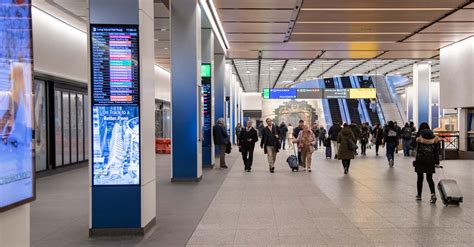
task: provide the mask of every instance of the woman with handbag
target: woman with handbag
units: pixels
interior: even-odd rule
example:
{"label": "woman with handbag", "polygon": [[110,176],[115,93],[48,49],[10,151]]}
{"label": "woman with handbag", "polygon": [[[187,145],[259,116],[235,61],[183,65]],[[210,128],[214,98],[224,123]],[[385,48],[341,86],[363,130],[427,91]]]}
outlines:
{"label": "woman with handbag", "polygon": [[303,167],[309,172],[311,172],[311,170],[312,154],[314,150],[314,146],[316,145],[316,137],[314,133],[308,126],[309,125],[304,125],[303,130],[299,132],[297,139],[292,142],[298,143],[298,148],[301,153]]}
{"label": "woman with handbag", "polygon": [[267,154],[268,161],[269,165],[269,171],[273,174],[275,169],[274,164],[276,159],[276,155],[279,151],[281,145],[279,141],[279,137],[280,133],[278,127],[274,125],[272,119],[268,118],[266,120],[267,126],[262,131],[262,139],[260,145],[260,147],[264,149],[264,153]]}
{"label": "woman with handbag", "polygon": [[342,161],[342,163],[344,170],[344,174],[347,174],[349,170],[350,164],[351,159],[355,159],[355,152],[357,149],[356,141],[357,141],[349,125],[344,123],[343,128],[337,137],[337,142],[339,145],[339,147],[337,155],[338,159]]}
{"label": "woman with handbag", "polygon": [[426,173],[426,179],[430,189],[431,195],[431,199],[430,203],[434,204],[437,200],[435,190],[435,185],[433,179],[433,173],[435,173],[435,166],[440,164],[439,157],[440,149],[439,144],[440,140],[431,130],[428,124],[425,122],[420,125],[419,130],[416,136],[416,145],[417,143],[416,152],[416,158],[413,163],[415,170],[417,174],[417,193],[416,200],[421,200],[422,191],[424,176]]}

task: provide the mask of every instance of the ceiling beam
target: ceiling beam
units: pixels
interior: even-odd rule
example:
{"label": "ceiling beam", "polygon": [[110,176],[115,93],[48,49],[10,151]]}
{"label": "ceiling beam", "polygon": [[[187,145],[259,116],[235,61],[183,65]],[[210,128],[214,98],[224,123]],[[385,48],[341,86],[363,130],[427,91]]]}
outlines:
{"label": "ceiling beam", "polygon": [[262,52],[263,51],[258,51],[258,70],[257,77],[258,75],[257,80],[257,92],[259,92],[260,88],[260,80],[261,68]]}
{"label": "ceiling beam", "polygon": [[376,71],[381,68],[385,66],[395,62],[397,60],[393,60],[389,62],[382,65],[380,65],[376,67],[373,69],[369,70],[363,74],[369,74],[374,71]]}
{"label": "ceiling beam", "polygon": [[417,34],[421,32],[427,28],[437,23],[446,17],[462,9],[470,4],[474,2],[473,0],[468,0],[456,8],[448,12],[439,18],[428,24],[422,27],[411,34],[400,40],[397,42],[402,42]]}
{"label": "ceiling beam", "polygon": [[286,59],[282,67],[282,68],[279,73],[272,87],[272,88],[276,88],[275,87],[283,72],[288,62],[288,59]]}
{"label": "ceiling beam", "polygon": [[238,78],[243,91],[244,92],[246,92],[246,90],[244,86],[241,78],[237,68],[235,64],[234,59],[231,59],[232,64],[236,72],[236,74]]}
{"label": "ceiling beam", "polygon": [[349,72],[367,63],[368,62],[378,58],[384,54],[388,52],[389,51],[383,51],[383,52],[370,59],[367,60],[359,64],[348,70],[343,73],[342,74],[342,75],[346,75]]}
{"label": "ceiling beam", "polygon": [[383,74],[386,75],[387,75],[396,71],[402,69],[406,67],[412,66],[417,63],[421,61],[422,60],[415,60],[415,61],[406,65],[401,66],[397,68],[391,70]]}
{"label": "ceiling beam", "polygon": [[289,41],[295,25],[303,3],[303,0],[297,0],[296,3],[296,4],[293,10],[289,24],[288,29],[285,34],[285,36],[283,42],[287,42]]}
{"label": "ceiling beam", "polygon": [[321,58],[321,56],[325,53],[324,49],[320,54],[309,63],[306,67],[293,81],[294,82],[298,81],[303,74],[309,69],[314,62],[320,58]]}
{"label": "ceiling beam", "polygon": [[322,76],[327,72],[329,71],[340,63],[342,60],[339,60],[331,66],[329,67],[324,71],[317,76],[317,78],[321,77]]}

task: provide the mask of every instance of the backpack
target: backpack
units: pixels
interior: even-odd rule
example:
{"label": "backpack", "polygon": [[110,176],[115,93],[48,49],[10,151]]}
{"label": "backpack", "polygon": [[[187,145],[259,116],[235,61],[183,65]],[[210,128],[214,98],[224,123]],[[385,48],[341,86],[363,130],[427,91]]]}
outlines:
{"label": "backpack", "polygon": [[389,129],[387,135],[389,137],[397,137],[397,132],[395,130]]}
{"label": "backpack", "polygon": [[418,143],[416,158],[416,162],[418,163],[419,162],[423,164],[434,164],[435,160],[434,154],[435,146],[434,144],[428,145],[420,143]]}
{"label": "backpack", "polygon": [[409,128],[405,128],[402,134],[402,138],[406,140],[412,139],[411,138],[411,132]]}

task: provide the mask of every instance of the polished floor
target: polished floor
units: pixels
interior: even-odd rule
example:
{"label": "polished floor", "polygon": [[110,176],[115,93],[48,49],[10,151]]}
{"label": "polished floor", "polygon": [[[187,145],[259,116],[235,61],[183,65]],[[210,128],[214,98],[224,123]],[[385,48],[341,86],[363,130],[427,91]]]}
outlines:
{"label": "polished floor", "polygon": [[415,201],[416,187],[416,176],[411,165],[412,158],[405,158],[400,153],[396,157],[396,165],[391,169],[383,156],[376,157],[371,149],[366,157],[358,157],[353,161],[349,174],[344,176],[340,161],[325,159],[323,151],[319,150],[313,154],[313,172],[291,172],[285,161],[291,151],[284,151],[278,154],[275,174],[270,174],[262,150],[256,149],[253,169],[251,173],[244,172],[242,162],[237,153],[233,153],[228,159],[231,168],[227,170],[213,169],[204,171],[204,179],[199,183],[182,183],[174,184],[169,182],[169,156],[157,155],[157,226],[146,236],[142,238],[88,239],[87,235],[88,210],[87,167],[39,179],[37,201],[32,204],[32,246],[276,246],[471,246],[474,241],[474,161],[445,161],[446,176],[457,179],[466,200],[460,207],[445,207],[439,202],[435,205],[429,205],[429,192],[425,183],[422,202]]}

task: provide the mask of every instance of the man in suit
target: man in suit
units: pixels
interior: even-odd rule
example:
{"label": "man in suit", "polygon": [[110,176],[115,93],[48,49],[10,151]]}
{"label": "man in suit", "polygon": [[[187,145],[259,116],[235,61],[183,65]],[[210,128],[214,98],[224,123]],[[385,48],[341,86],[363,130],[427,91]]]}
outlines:
{"label": "man in suit", "polygon": [[252,167],[253,160],[253,156],[255,144],[258,140],[258,134],[256,130],[252,127],[252,121],[248,119],[247,124],[245,129],[244,127],[241,131],[239,138],[240,149],[242,154],[243,160],[245,167],[245,171],[250,172]]}
{"label": "man in suit", "polygon": [[264,150],[264,153],[267,154],[268,161],[269,165],[269,169],[271,173],[274,173],[275,168],[274,165],[276,159],[276,155],[280,148],[279,136],[280,134],[278,127],[273,124],[273,120],[269,118],[266,119],[267,127],[263,128],[262,135],[262,139],[260,145]]}
{"label": "man in suit", "polygon": [[216,146],[220,147],[220,168],[228,168],[228,167],[225,162],[225,156],[226,146],[229,142],[229,137],[225,128],[225,123],[223,118],[219,118],[216,124],[213,128],[213,132],[214,142]]}

